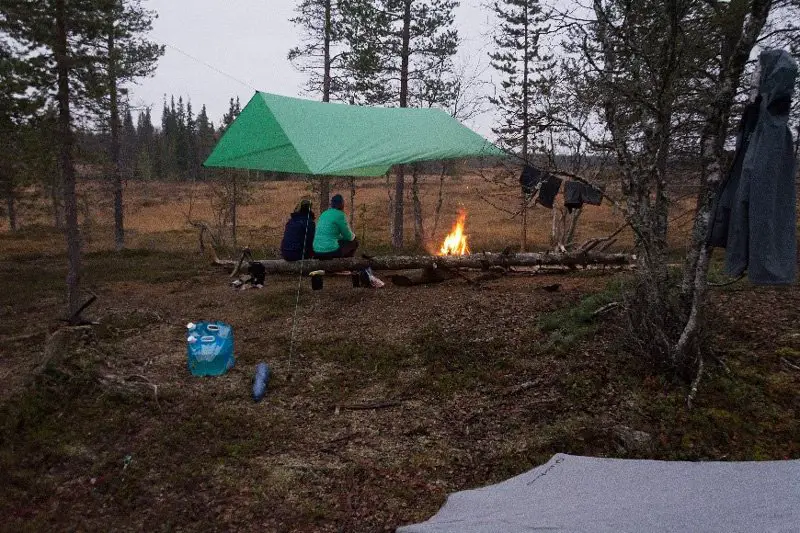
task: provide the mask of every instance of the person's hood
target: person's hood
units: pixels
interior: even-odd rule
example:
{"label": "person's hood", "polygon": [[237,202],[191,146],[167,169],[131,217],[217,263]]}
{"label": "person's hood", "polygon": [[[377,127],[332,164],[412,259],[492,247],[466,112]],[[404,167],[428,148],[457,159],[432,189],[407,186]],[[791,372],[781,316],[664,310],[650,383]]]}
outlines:
{"label": "person's hood", "polygon": [[759,58],[761,70],[759,88],[759,93],[767,106],[779,100],[792,98],[798,73],[798,65],[787,51],[780,49],[763,51]]}
{"label": "person's hood", "polygon": [[291,218],[294,219],[296,218],[305,220],[305,219],[309,218],[314,221],[315,217],[315,216],[313,212],[307,213],[309,212],[304,212],[296,211],[291,213]]}

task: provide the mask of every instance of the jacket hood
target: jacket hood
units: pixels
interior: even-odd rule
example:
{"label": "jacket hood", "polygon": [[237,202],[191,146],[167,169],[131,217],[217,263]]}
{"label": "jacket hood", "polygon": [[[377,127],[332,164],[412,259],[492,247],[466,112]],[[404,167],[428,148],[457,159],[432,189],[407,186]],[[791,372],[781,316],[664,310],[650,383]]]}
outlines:
{"label": "jacket hood", "polygon": [[763,51],[759,57],[761,72],[759,86],[759,92],[768,107],[776,101],[784,99],[791,99],[794,90],[798,72],[798,67],[796,62],[789,53],[781,49]]}

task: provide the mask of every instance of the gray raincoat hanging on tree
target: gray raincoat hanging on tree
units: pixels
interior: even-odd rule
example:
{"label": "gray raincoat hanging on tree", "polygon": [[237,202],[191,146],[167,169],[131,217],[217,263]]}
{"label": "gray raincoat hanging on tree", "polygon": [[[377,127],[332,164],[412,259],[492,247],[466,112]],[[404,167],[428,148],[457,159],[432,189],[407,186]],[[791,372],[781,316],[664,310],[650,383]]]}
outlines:
{"label": "gray raincoat hanging on tree", "polygon": [[747,271],[750,281],[756,284],[789,284],[795,281],[797,271],[795,165],[792,134],[787,122],[798,69],[796,62],[784,50],[768,50],[760,55],[760,75],[757,120],[752,112],[745,118],[737,149],[736,162],[719,195],[710,240],[711,245],[726,247],[726,273],[736,277]]}

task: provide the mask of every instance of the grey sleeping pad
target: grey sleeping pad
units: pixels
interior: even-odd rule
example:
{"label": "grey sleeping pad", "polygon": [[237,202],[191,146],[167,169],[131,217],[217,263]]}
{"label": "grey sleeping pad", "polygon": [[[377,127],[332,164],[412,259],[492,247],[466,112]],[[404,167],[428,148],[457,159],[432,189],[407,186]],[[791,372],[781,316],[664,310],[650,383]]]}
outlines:
{"label": "grey sleeping pad", "polygon": [[427,522],[398,528],[397,533],[527,533],[536,531],[598,533],[684,532],[729,533],[797,532],[800,528],[800,460],[752,462],[683,462],[594,458],[556,454],[546,464],[496,485],[452,494],[438,513]]}
{"label": "grey sleeping pad", "polygon": [[795,281],[797,268],[796,247],[796,219],[795,164],[792,134],[788,125],[788,105],[779,105],[791,99],[797,75],[797,64],[784,50],[769,50],[760,55],[761,71],[759,94],[761,98],[759,115],[743,160],[741,177],[733,193],[726,249],[726,273],[737,277],[747,270],[750,281],[757,284],[789,284]]}

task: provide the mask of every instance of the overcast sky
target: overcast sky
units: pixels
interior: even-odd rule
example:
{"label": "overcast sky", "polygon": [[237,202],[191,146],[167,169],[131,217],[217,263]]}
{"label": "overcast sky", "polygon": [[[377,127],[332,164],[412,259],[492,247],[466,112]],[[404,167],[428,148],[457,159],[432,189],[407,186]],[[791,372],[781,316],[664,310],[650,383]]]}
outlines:
{"label": "overcast sky", "polygon": [[[167,95],[190,97],[196,113],[204,103],[211,119],[217,124],[227,109],[229,98],[239,95],[243,107],[253,93],[254,89],[290,96],[303,96],[304,76],[293,68],[287,58],[288,50],[299,43],[298,31],[290,21],[296,0],[147,0],[143,3],[159,15],[154,25],[153,39],[167,46],[154,77],[142,81],[132,90],[131,104],[135,106],[153,106],[153,121],[158,125],[163,97]],[[487,9],[480,7],[482,0],[462,0],[456,14],[456,25],[462,41],[458,62],[470,64],[472,70],[484,68],[489,61],[486,55],[489,25]],[[492,118],[484,115],[471,121],[470,126],[489,136]],[[492,75],[487,69],[485,77]]]}

